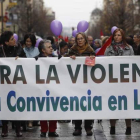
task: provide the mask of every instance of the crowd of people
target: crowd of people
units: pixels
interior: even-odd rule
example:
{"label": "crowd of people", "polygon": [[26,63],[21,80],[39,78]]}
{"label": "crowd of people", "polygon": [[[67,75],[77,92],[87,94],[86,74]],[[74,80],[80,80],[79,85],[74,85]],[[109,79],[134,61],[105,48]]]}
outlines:
{"label": "crowd of people", "polygon": [[[27,58],[35,58],[36,60],[40,57],[58,57],[58,59],[61,59],[61,57],[69,57],[72,59],[76,59],[76,57],[81,56],[88,56],[92,59],[99,56],[96,56],[96,54],[108,40],[110,36],[101,36],[101,38],[93,40],[93,36],[86,36],[85,33],[79,32],[81,33],[77,33],[76,37],[71,37],[69,38],[69,42],[65,42],[62,38],[60,38],[56,41],[55,37],[51,36],[50,36],[43,40],[39,43],[38,47],[35,47],[36,42],[36,38],[34,34],[30,33],[28,33],[25,35],[23,40],[18,42],[14,39],[13,33],[10,31],[6,31],[0,35],[0,57],[13,57],[18,60],[18,57]],[[109,46],[108,45],[105,51],[104,56],[125,56],[140,55],[140,34],[130,35],[126,38],[123,30],[118,28],[114,32],[112,36],[112,39]],[[58,120],[52,121],[42,120],[41,122],[40,120],[41,132],[40,137],[46,137],[47,131],[49,137],[57,137],[60,135],[56,133],[57,125]],[[16,121],[12,121],[12,128],[15,129],[16,135],[18,137],[22,137],[21,129],[22,127],[24,131],[26,131],[28,127],[29,129],[33,128],[34,125],[38,125],[38,121],[31,121],[33,120],[25,121],[18,121],[14,120]],[[82,126],[82,120],[76,120],[72,121],[75,125],[73,134],[74,136],[78,136],[82,134],[82,129],[81,124]],[[85,120],[84,123],[85,130],[87,134],[87,136],[92,136],[93,132],[92,133],[92,129],[94,122],[94,120]],[[0,120],[0,125],[2,128],[1,136],[3,137],[7,137],[8,135],[8,122],[10,122],[6,120],[2,120],[1,122]],[[125,134],[127,135],[131,135],[131,119],[126,119],[126,130]],[[110,120],[110,134],[115,134],[115,128],[116,120]],[[64,122],[72,122],[70,121],[61,121]]]}

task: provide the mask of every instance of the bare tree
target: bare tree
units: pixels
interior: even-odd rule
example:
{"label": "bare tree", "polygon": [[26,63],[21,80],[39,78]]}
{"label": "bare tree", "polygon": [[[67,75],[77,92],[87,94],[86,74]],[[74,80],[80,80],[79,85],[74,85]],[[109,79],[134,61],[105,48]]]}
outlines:
{"label": "bare tree", "polygon": [[[22,1],[22,2],[23,3],[18,5],[19,12],[20,10],[18,17],[19,15],[19,27],[20,33],[24,35],[25,34],[28,32],[32,32],[37,34],[38,35],[42,37],[45,37],[48,32],[48,28],[50,28],[50,23],[53,19],[51,19],[51,21],[47,17],[47,10],[43,8],[45,7],[43,5],[42,8],[39,9],[37,4],[30,4],[25,1]],[[53,35],[52,34],[51,31],[49,34]]]}
{"label": "bare tree", "polygon": [[104,0],[104,6],[103,13],[101,19],[101,27],[105,33],[105,34],[109,35],[110,34],[110,30],[112,26],[116,26],[123,29],[126,33],[127,34],[133,34],[134,20],[134,16],[133,11],[134,9],[133,0],[115,0],[111,1],[107,0]]}

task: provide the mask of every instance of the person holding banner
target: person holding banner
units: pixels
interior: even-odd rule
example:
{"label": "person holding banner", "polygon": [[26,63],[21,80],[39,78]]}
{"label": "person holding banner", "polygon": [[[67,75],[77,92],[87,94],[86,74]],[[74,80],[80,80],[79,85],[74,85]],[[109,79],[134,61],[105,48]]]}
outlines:
{"label": "person holding banner", "polygon": [[[37,59],[39,55],[39,51],[37,47],[35,47],[36,43],[36,39],[35,35],[31,33],[27,33],[24,37],[24,41],[25,47],[23,49],[25,53],[27,58],[33,58]],[[34,122],[30,121],[28,123],[28,128],[32,129],[33,127],[33,123]],[[24,126],[26,126],[25,123]]]}
{"label": "person holding banner", "polygon": [[[16,40],[15,40],[12,32],[10,31],[4,31],[6,32],[2,33],[0,42],[2,43],[1,47],[0,48],[0,57],[16,57],[14,58],[20,57],[24,57],[25,55],[25,54],[21,46],[16,46]],[[2,131],[1,136],[3,137],[7,137],[8,135],[8,121],[6,120],[2,120]],[[17,137],[21,137],[22,135],[20,128],[21,124],[21,122],[20,121],[16,121],[14,122],[15,126],[15,130],[16,134]]]}
{"label": "person holding banner", "polygon": [[34,34],[30,33],[26,34],[24,37],[24,41],[25,47],[23,49],[25,53],[27,58],[37,58],[39,55],[39,51],[37,47],[35,47],[36,42],[36,38]]}
{"label": "person holding banner", "polygon": [[[44,121],[40,121],[41,128],[41,132],[40,137],[46,137],[46,133],[48,132],[48,136],[51,137],[58,137],[60,136],[56,133],[57,125],[57,121],[49,121],[49,125],[48,127],[48,123],[45,119]],[[50,40],[45,40],[41,41],[38,48],[39,48],[40,55],[38,56],[41,57],[55,57],[53,54],[53,50],[52,45]]]}
{"label": "person holding banner", "polygon": [[[132,47],[126,43],[125,34],[124,36],[124,31],[121,29],[119,28],[117,29],[113,32],[112,41],[110,45],[110,46],[107,47],[105,51],[105,54],[103,55],[108,56],[130,56],[134,55],[134,52]],[[125,119],[127,129],[126,127],[126,131],[125,134],[127,135],[131,135],[131,119]],[[115,127],[116,121],[117,120],[114,119],[110,120],[110,126],[111,124],[110,130],[110,134],[115,134]]]}
{"label": "person holding banner", "polygon": [[[72,46],[68,54],[68,56],[69,56],[73,59],[77,58],[75,57],[78,56],[90,56],[91,60],[92,59],[95,57],[95,53],[93,49],[89,44],[87,38],[85,34],[81,32],[79,32],[76,36],[75,41],[75,45]],[[76,120],[74,121],[75,123],[75,131],[73,133],[74,136],[78,136],[82,134],[82,130],[81,132],[82,128],[81,126],[82,124],[82,120]],[[92,136],[93,132],[92,131],[92,126],[93,120],[85,120],[85,125],[84,123],[85,127],[84,125],[87,135],[88,136]]]}

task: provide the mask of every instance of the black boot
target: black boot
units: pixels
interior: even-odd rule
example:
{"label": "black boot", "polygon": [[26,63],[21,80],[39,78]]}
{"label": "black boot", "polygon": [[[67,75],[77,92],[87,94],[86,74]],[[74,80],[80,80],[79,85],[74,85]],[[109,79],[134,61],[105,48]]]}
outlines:
{"label": "black boot", "polygon": [[21,132],[17,132],[19,133],[16,133],[16,137],[22,137],[22,133]]}
{"label": "black boot", "polygon": [[111,136],[112,135],[115,134],[115,126],[111,126],[110,131]]}
{"label": "black boot", "polygon": [[21,122],[19,121],[15,121],[14,124],[15,124],[15,128],[16,136],[18,137],[22,137],[21,128]]}
{"label": "black boot", "polygon": [[12,128],[14,131],[15,128],[15,124],[13,120],[12,122]]}
{"label": "black boot", "polygon": [[8,125],[5,123],[3,123],[1,136],[3,137],[7,137],[8,135]]}
{"label": "black boot", "polygon": [[22,124],[23,130],[25,133],[27,130],[26,122],[25,120]]}
{"label": "black boot", "polygon": [[21,129],[22,130],[25,132],[27,131],[26,122],[27,121],[21,121],[21,125],[20,123],[21,127],[20,125]]}
{"label": "black boot", "polygon": [[92,136],[93,134],[92,130],[90,129],[88,129],[86,130],[87,136]]}
{"label": "black boot", "polygon": [[126,130],[125,134],[127,135],[131,135],[131,127],[127,127]]}
{"label": "black boot", "polygon": [[8,135],[8,133],[1,133],[1,137],[7,137]]}
{"label": "black boot", "polygon": [[74,136],[80,136],[82,133],[80,129],[75,129],[75,131],[73,133]]}
{"label": "black boot", "polygon": [[40,137],[46,137],[46,132],[41,132]]}
{"label": "black boot", "polygon": [[59,135],[55,132],[49,132],[48,135],[48,137],[59,137]]}

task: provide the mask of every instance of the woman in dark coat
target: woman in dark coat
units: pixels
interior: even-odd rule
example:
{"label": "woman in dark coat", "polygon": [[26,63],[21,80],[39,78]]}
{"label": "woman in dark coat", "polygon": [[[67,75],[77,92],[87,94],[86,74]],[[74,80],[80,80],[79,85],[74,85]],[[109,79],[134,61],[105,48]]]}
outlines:
{"label": "woman in dark coat", "polygon": [[[12,32],[10,31],[5,31],[1,36],[1,41],[0,41],[2,45],[0,47],[0,57],[25,57],[25,54],[21,46],[17,45],[19,46],[16,45],[16,40],[15,40]],[[2,131],[1,136],[3,137],[7,137],[8,135],[8,121],[6,120],[2,120]],[[16,135],[17,137],[21,137],[22,135],[20,128],[20,121],[15,121],[15,124],[14,122],[16,129],[15,127]]]}
{"label": "woman in dark coat", "polygon": [[[93,49],[89,44],[86,36],[84,33],[81,32],[77,34],[75,39],[75,43],[74,46],[72,46],[69,52],[68,56],[69,56],[73,59],[75,59],[77,55],[78,56],[90,56],[91,58],[91,59],[95,57],[95,53]],[[73,133],[74,136],[78,136],[82,134],[82,130],[81,132],[82,128],[81,126],[82,124],[82,120],[76,120],[74,121],[75,123],[75,131]],[[87,135],[87,136],[91,136],[93,134],[92,130],[92,126],[93,120],[85,120],[85,128]]]}

